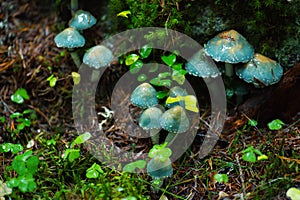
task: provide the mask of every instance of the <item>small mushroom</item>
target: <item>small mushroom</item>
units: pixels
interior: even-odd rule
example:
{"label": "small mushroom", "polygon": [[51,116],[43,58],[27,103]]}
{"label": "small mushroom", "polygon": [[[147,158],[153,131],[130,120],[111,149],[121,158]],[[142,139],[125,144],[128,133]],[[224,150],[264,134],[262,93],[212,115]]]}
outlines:
{"label": "small mushroom", "polygon": [[70,27],[72,27],[78,30],[84,30],[89,28],[96,24],[97,20],[96,19],[90,12],[82,10],[77,10],[74,14],[74,16],[69,23]]}
{"label": "small mushroom", "polygon": [[253,56],[254,54],[254,49],[241,34],[234,30],[228,30],[230,31],[225,31],[219,34],[210,40],[209,40],[205,46],[205,50],[208,55],[212,57],[215,61],[220,62],[218,61],[225,62],[225,74],[230,77],[233,75],[233,69],[232,64],[239,63],[245,63],[249,61]]}
{"label": "small mushroom", "polygon": [[190,124],[189,119],[184,109],[180,106],[176,106],[164,112],[160,120],[161,127],[169,132],[165,140],[165,142],[171,143],[176,136],[176,134],[182,133],[187,131],[189,128]]}
{"label": "small mushroom", "polygon": [[92,73],[91,81],[94,81],[99,80],[100,72],[98,69],[109,65],[111,62],[113,58],[112,52],[106,47],[102,45],[98,45],[91,48],[84,54],[83,59],[83,63],[87,64],[90,67],[95,69]]}
{"label": "small mushroom", "polygon": [[237,69],[236,72],[237,75],[246,82],[254,84],[254,86],[258,88],[268,86],[277,83],[281,78],[283,74],[283,69],[280,64],[273,60],[269,58],[258,53],[255,53],[253,59],[252,59],[242,67]]}
{"label": "small mushroom", "polygon": [[131,95],[131,101],[134,105],[144,109],[151,107],[152,107],[158,104],[157,93],[153,86],[152,86],[148,83],[142,83],[142,84],[135,88]]}
{"label": "small mushroom", "polygon": [[139,119],[139,126],[145,130],[148,131],[149,129],[150,134],[153,144],[158,144],[159,142],[159,134],[158,134],[161,128],[160,122],[160,118],[162,114],[162,112],[159,108],[155,107],[151,107],[151,108],[146,109],[141,115]]}
{"label": "small mushroom", "polygon": [[111,51],[106,47],[102,45],[98,45],[91,48],[85,53],[83,58],[83,62],[93,68],[98,69],[105,66],[109,65],[113,58],[113,55]]}
{"label": "small mushroom", "polygon": [[85,44],[85,40],[83,36],[75,29],[71,27],[65,29],[57,35],[55,36],[54,40],[57,46],[57,47],[68,48],[68,49],[70,52],[72,58],[77,67],[78,67],[82,64],[81,63],[80,59],[76,51],[73,51],[73,48],[83,47]]}
{"label": "small mushroom", "polygon": [[216,66],[212,60],[205,54],[205,50],[204,49],[200,49],[196,54],[192,56],[188,63],[187,63],[185,67],[189,74],[199,77],[206,78],[214,78],[221,75],[221,73]]}
{"label": "small mushroom", "polygon": [[168,157],[165,161],[161,161],[158,157],[154,157],[148,162],[147,167],[147,173],[154,179],[163,179],[169,177],[173,174],[173,169],[171,163],[171,161]]}

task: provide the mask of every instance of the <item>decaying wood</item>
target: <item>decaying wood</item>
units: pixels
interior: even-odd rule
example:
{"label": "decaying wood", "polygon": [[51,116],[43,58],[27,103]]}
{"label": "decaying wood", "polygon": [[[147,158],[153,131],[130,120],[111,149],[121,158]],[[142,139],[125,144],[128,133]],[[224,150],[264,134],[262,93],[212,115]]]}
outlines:
{"label": "decaying wood", "polygon": [[243,104],[239,108],[239,110],[249,116],[258,120],[262,124],[268,123],[274,119],[280,119],[286,123],[289,123],[300,117],[300,62],[292,68],[287,71],[283,76],[282,80],[277,84],[273,86],[268,89],[262,94],[260,94],[248,100]]}

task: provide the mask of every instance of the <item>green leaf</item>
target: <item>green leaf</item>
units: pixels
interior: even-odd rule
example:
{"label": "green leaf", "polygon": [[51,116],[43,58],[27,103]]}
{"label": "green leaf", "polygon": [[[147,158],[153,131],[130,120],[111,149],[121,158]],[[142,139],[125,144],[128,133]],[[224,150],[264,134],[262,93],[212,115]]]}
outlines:
{"label": "green leaf", "polygon": [[172,75],[171,74],[170,72],[161,72],[163,73],[159,73],[158,76],[159,80],[160,79],[166,78]]}
{"label": "green leaf", "polygon": [[292,199],[290,200],[299,200],[300,198],[300,190],[294,187],[291,187],[291,189],[290,187],[286,193],[286,196],[290,198]]}
{"label": "green leaf", "polygon": [[[174,63],[176,64],[172,65],[172,69],[177,70],[177,71],[182,69],[182,63]],[[184,69],[184,71],[185,71],[185,70]]]}
{"label": "green leaf", "polygon": [[143,82],[143,81],[147,80],[147,75],[145,74],[140,74],[137,79],[139,82]]}
{"label": "green leaf", "polygon": [[81,79],[81,78],[80,74],[76,72],[72,72],[71,74],[74,84],[75,85],[79,84]]}
{"label": "green leaf", "polygon": [[163,86],[170,87],[171,85],[171,80],[167,79],[162,80],[158,78],[154,78],[150,80],[150,83],[156,86]]}
{"label": "green leaf", "polygon": [[24,98],[19,94],[14,94],[11,96],[11,100],[16,103],[21,104],[24,102]]}
{"label": "green leaf", "polygon": [[167,142],[163,144],[159,145],[154,145],[150,151],[149,150],[148,157],[151,158],[156,158],[163,162],[164,162],[172,155],[172,151],[171,149],[166,147]]}
{"label": "green leaf", "polygon": [[169,92],[167,91],[158,91],[157,93],[157,97],[158,99],[162,99],[166,97],[166,95],[167,97]]}
{"label": "green leaf", "polygon": [[13,145],[12,143],[3,143],[5,144],[1,144],[0,147],[0,152],[4,152],[5,153],[10,151]]}
{"label": "green leaf", "polygon": [[27,169],[24,161],[16,159],[14,159],[11,166],[12,166],[13,170],[14,170],[20,175],[26,174],[27,173]]}
{"label": "green leaf", "polygon": [[89,178],[98,178],[100,173],[103,174],[104,172],[98,164],[94,163],[91,167],[86,170],[86,177]]}
{"label": "green leaf", "polygon": [[215,174],[214,176],[214,180],[220,183],[227,183],[228,182],[228,178],[227,174]]}
{"label": "green leaf", "polygon": [[139,55],[135,54],[131,54],[127,56],[125,60],[125,65],[129,66],[130,65],[131,65],[136,62],[139,58]]}
{"label": "green leaf", "polygon": [[26,163],[28,169],[28,173],[35,174],[38,168],[39,160],[40,159],[36,156],[33,156],[29,158]]}
{"label": "green leaf", "polygon": [[5,121],[5,117],[0,117],[0,122],[4,123]]}
{"label": "green leaf", "polygon": [[129,69],[132,74],[134,74],[138,73],[143,66],[143,62],[140,60],[137,61],[131,65],[130,64],[130,68]]}
{"label": "green leaf", "polygon": [[144,45],[140,50],[140,54],[143,59],[148,57],[152,51],[152,48],[147,44],[148,45]]}
{"label": "green leaf", "polygon": [[242,156],[242,159],[245,161],[251,162],[255,162],[256,160],[256,155],[252,152],[246,152],[248,153],[244,153]]}
{"label": "green leaf", "polygon": [[20,88],[12,95],[11,96],[11,100],[16,103],[21,104],[25,101],[23,100],[29,100],[29,96],[27,92],[24,88]]}
{"label": "green leaf", "polygon": [[253,119],[249,119],[248,124],[249,125],[253,127],[257,126],[258,122],[257,121]]}
{"label": "green leaf", "polygon": [[125,172],[132,172],[137,168],[141,169],[145,168],[146,164],[146,161],[144,160],[139,160],[134,162],[126,164],[123,169]]}
{"label": "green leaf", "polygon": [[25,128],[25,124],[21,123],[17,125],[17,130],[20,131],[24,129]]}
{"label": "green leaf", "polygon": [[260,160],[258,161],[263,160],[267,160],[268,158],[269,157],[265,155],[261,155],[257,157],[257,160]]}
{"label": "green leaf", "polygon": [[158,69],[158,63],[153,63],[149,65],[146,66],[149,68],[149,72],[152,73],[157,71]]}
{"label": "green leaf", "polygon": [[66,149],[67,156],[69,161],[72,162],[76,159],[80,157],[80,150],[78,149]]}
{"label": "green leaf", "polygon": [[276,119],[272,121],[267,124],[269,129],[272,130],[279,130],[283,127],[281,126],[284,125],[284,121],[283,123],[280,119]]}
{"label": "green leaf", "polygon": [[12,118],[17,118],[23,116],[23,114],[19,112],[15,112],[11,114],[10,117],[10,118],[14,119]]}
{"label": "green leaf", "polygon": [[185,81],[185,76],[180,73],[179,71],[175,70],[173,70],[172,76],[172,80],[176,81],[179,85],[183,85]]}
{"label": "green leaf", "polygon": [[[80,135],[75,139],[73,143],[76,144],[81,144],[85,142],[90,139],[92,135],[88,132],[86,132]],[[72,144],[71,147],[73,146]]]}
{"label": "green leaf", "polygon": [[20,144],[12,144],[11,148],[11,152],[14,154],[18,154],[16,153],[23,151],[23,146]]}
{"label": "green leaf", "polygon": [[176,61],[176,55],[175,54],[171,54],[168,56],[162,56],[161,58],[164,63],[171,67]]}
{"label": "green leaf", "polygon": [[31,123],[31,121],[29,119],[25,118],[22,120],[22,124],[26,125],[24,126],[30,127]]}
{"label": "green leaf", "polygon": [[54,87],[56,85],[57,79],[56,77],[53,77],[49,82],[50,87]]}
{"label": "green leaf", "polygon": [[27,109],[23,111],[23,114],[28,114],[33,112],[33,110],[29,109]]}
{"label": "green leaf", "polygon": [[123,11],[117,14],[117,16],[119,16],[127,18],[129,17],[127,16],[131,14],[131,11],[129,10],[125,11]]}

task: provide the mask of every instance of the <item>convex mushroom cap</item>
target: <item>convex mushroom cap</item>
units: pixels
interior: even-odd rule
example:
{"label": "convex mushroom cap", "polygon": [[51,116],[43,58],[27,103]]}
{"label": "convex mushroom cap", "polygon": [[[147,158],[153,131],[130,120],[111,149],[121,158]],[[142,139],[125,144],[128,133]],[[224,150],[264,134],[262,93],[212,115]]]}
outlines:
{"label": "convex mushroom cap", "polygon": [[195,76],[205,78],[214,78],[221,75],[221,73],[218,69],[214,62],[205,54],[205,50],[204,49],[200,49],[196,54],[192,56],[188,63],[187,63],[185,67],[188,73]]}
{"label": "convex mushroom cap", "polygon": [[189,119],[184,109],[180,106],[176,106],[172,108],[171,108],[163,113],[160,120],[161,126],[164,129],[170,132],[175,133],[182,133],[188,130],[190,125]]}
{"label": "convex mushroom cap", "polygon": [[75,29],[71,27],[65,29],[57,35],[55,36],[54,40],[58,48],[59,47],[70,48],[74,48],[83,47],[85,43],[85,40],[83,36]]}
{"label": "convex mushroom cap", "polygon": [[84,30],[89,28],[93,26],[96,22],[97,21],[95,17],[90,13],[87,11],[79,10],[75,12],[74,16],[71,20],[69,24],[70,24],[70,27],[72,27],[78,30]]}
{"label": "convex mushroom cap", "polygon": [[142,84],[135,88],[131,95],[131,101],[134,105],[144,109],[151,107],[152,107],[158,104],[157,93],[153,86],[152,86],[148,83],[142,83]]}
{"label": "convex mushroom cap", "polygon": [[241,34],[234,30],[228,30],[230,31],[225,31],[219,34],[210,40],[209,40],[205,46],[205,50],[208,55],[212,57],[215,61],[219,61],[233,64],[241,62],[244,63],[248,62],[253,56],[254,54],[254,49]]}
{"label": "convex mushroom cap", "polygon": [[113,58],[112,52],[106,47],[102,45],[98,45],[91,48],[85,53],[83,58],[83,62],[91,67],[96,68],[94,69],[99,69],[100,67],[104,67],[110,64]]}
{"label": "convex mushroom cap", "polygon": [[162,179],[168,177],[170,177],[173,173],[173,169],[171,164],[171,160],[169,158],[165,161],[163,162],[159,159],[155,157],[150,160],[147,165],[147,173],[154,179]]}
{"label": "convex mushroom cap", "polygon": [[236,69],[236,74],[242,79],[248,83],[252,83],[256,87],[262,87],[271,85],[277,83],[281,78],[283,74],[283,69],[280,64],[273,60],[269,58],[258,53],[256,53],[255,55],[254,53],[254,58],[250,60],[250,61],[240,68]]}
{"label": "convex mushroom cap", "polygon": [[139,119],[139,126],[143,128],[145,130],[157,129],[161,128],[160,122],[160,118],[162,114],[162,112],[159,108],[155,107],[151,107],[151,108],[146,109],[141,115]]}

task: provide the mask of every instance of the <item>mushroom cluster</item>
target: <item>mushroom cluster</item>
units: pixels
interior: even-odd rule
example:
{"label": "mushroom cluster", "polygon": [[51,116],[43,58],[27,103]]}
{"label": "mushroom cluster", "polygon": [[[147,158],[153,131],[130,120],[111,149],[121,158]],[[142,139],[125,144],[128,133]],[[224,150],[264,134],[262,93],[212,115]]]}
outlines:
{"label": "mushroom cluster", "polygon": [[69,23],[69,27],[65,29],[57,35],[55,36],[54,40],[58,48],[67,48],[70,52],[72,58],[76,66],[79,68],[81,64],[81,61],[79,57],[77,52],[73,49],[76,48],[83,47],[85,44],[85,38],[81,35],[80,31],[87,29],[91,27],[96,24],[97,21],[95,17],[90,13],[88,11],[78,10],[73,14],[73,9],[72,11],[73,17],[70,21]]}
{"label": "mushroom cluster", "polygon": [[[232,64],[245,63],[242,67],[237,67],[235,71],[239,78],[243,80],[248,83],[252,83],[256,87],[263,87],[271,85],[277,83],[281,78],[283,74],[283,70],[280,64],[273,60],[265,56],[258,53],[255,53],[253,48],[241,34],[234,30],[228,30],[220,33],[216,36],[207,42],[204,47],[205,53],[216,61],[225,62],[225,74],[230,77],[233,76],[234,72]],[[186,66],[187,70],[192,69],[191,64],[197,66],[193,62],[194,57]],[[206,69],[210,69],[209,64]],[[196,73],[190,72],[192,74]]]}
{"label": "mushroom cluster", "polygon": [[[159,144],[159,133],[161,129],[163,129],[169,132],[166,138],[165,137],[165,142],[171,143],[177,134],[186,132],[190,126],[189,118],[184,107],[186,107],[185,102],[181,100],[174,102],[170,103],[166,103],[166,107],[170,108],[164,112],[159,108],[155,107],[159,102],[157,96],[157,92],[153,86],[148,83],[143,83],[138,86],[135,89],[132,93],[130,99],[133,105],[134,105],[144,110],[143,111],[139,118],[139,126],[144,130],[150,133],[151,138],[153,144]],[[193,95],[188,95],[186,91],[178,86],[172,87],[169,92],[169,96],[176,98],[182,96],[189,97]]]}
{"label": "mushroom cluster", "polygon": [[[251,44],[240,34],[234,30],[229,30],[220,33],[208,41],[204,46],[204,48],[195,53],[188,61],[185,67],[188,73],[194,76],[205,78],[215,78],[221,75],[221,73],[213,62],[213,60],[219,62],[225,62],[225,73],[226,77],[229,77],[229,82],[232,83],[231,77],[235,74],[241,79],[248,83],[252,83],[255,87],[260,88],[274,84],[280,81],[283,74],[283,69],[279,63],[265,56],[255,52]],[[234,87],[233,91],[229,94],[235,94],[237,104],[242,103],[242,96],[248,93],[244,85],[237,83]],[[237,64],[239,63],[234,70],[233,64]],[[231,91],[229,87],[227,91]]]}

